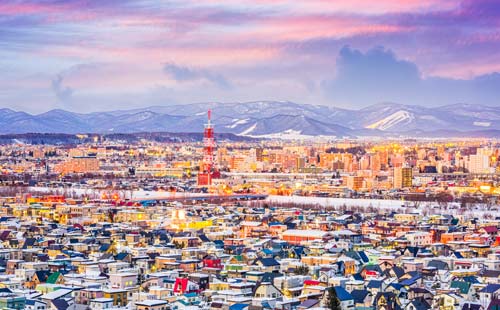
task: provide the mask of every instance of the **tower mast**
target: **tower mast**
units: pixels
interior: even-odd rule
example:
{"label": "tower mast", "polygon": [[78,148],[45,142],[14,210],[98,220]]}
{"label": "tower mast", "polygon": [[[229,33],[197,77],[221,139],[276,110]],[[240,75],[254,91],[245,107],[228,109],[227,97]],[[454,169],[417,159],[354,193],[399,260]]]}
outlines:
{"label": "tower mast", "polygon": [[214,160],[215,159],[214,152],[216,147],[214,135],[214,130],[211,121],[211,110],[208,110],[207,117],[207,122],[204,127],[203,146],[203,157],[202,162],[200,166],[200,170],[198,174],[198,185],[211,185],[214,176],[218,177],[218,173],[215,169]]}

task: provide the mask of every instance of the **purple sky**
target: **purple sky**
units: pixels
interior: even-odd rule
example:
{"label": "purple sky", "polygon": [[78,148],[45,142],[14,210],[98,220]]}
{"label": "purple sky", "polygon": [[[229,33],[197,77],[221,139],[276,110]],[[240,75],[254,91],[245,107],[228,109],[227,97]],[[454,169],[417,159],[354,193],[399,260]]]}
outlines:
{"label": "purple sky", "polygon": [[304,1],[268,0],[228,1],[192,0],[156,1],[148,0],[52,0],[26,1],[2,0],[0,6],[0,106],[36,113],[58,108],[82,112],[208,101],[226,102],[264,100],[285,100],[350,108],[358,108],[384,101],[432,106],[460,103],[500,106],[500,33],[500,0],[470,0],[460,1],[438,0],[352,0],[346,1],[312,0]]}

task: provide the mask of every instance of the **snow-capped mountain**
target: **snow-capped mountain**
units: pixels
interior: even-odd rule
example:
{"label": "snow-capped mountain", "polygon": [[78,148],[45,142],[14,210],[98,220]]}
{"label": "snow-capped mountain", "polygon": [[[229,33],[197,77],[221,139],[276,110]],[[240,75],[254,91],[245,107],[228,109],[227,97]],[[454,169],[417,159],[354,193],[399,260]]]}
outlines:
{"label": "snow-capped mountain", "polygon": [[[371,129],[377,129],[384,132],[401,133],[412,131],[423,131],[425,132],[443,130],[462,131],[473,131],[489,129],[500,130],[500,107],[495,107],[463,105],[446,106],[434,108],[428,108],[419,106],[390,103],[380,103],[355,111],[351,121],[345,122],[352,129],[364,128]],[[343,120],[335,119],[336,123]]]}
{"label": "snow-capped mountain", "polygon": [[120,133],[143,132],[201,132],[206,121],[206,111],[211,108],[216,131],[254,137],[289,135],[352,137],[358,135],[395,135],[399,134],[430,135],[438,132],[448,135],[456,134],[462,136],[468,132],[474,132],[476,136],[483,132],[500,136],[500,108],[476,105],[460,104],[431,108],[390,103],[382,103],[355,110],[351,110],[333,107],[272,101],[237,103],[199,103],[184,105],[156,106],[138,109],[85,113],[77,113],[61,110],[53,110],[37,115],[0,108],[0,133],[24,133],[29,132],[52,133]]}

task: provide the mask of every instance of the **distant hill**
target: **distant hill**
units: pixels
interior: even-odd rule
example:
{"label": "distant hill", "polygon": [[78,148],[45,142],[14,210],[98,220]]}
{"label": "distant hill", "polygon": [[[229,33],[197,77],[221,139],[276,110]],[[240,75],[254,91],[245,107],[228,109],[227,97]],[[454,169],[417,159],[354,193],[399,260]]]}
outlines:
{"label": "distant hill", "polygon": [[0,109],[0,134],[37,133],[64,133],[68,134],[85,133],[135,133],[140,132],[201,133],[206,120],[206,111],[211,108],[216,132],[221,133],[229,133],[240,136],[258,137],[287,135],[306,136],[333,136],[337,137],[418,135],[441,136],[477,136],[500,137],[500,108],[477,105],[460,104],[429,108],[392,103],[381,103],[357,110],[351,110],[324,106],[271,101],[236,103],[198,103],[185,105],[155,106],[138,109],[85,113],[77,113],[61,110],[53,110],[37,115],[5,109]]}
{"label": "distant hill", "polygon": [[[10,134],[0,134],[0,144],[32,144],[69,145],[73,145],[94,141],[94,138],[104,139],[107,141],[118,141],[132,143],[142,140],[161,142],[201,142],[203,139],[203,133],[180,133],[158,132],[144,132],[142,133],[122,133],[100,134],[92,134],[80,135],[72,134],[50,133],[32,133]],[[244,136],[240,136],[229,133],[219,133],[214,136],[219,141],[227,141],[244,142],[256,140],[253,138]]]}

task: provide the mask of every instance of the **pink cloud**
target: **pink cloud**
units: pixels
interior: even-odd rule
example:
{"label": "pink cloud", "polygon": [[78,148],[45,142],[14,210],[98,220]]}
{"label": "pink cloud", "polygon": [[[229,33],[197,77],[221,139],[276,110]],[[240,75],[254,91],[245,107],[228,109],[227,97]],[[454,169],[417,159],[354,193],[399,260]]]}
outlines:
{"label": "pink cloud", "polygon": [[198,0],[195,3],[203,3],[207,5],[213,5],[222,3],[232,7],[259,7],[263,8],[270,7],[277,7],[288,12],[299,13],[355,13],[360,15],[409,12],[425,10],[449,10],[457,7],[459,3],[454,0],[381,0],[377,1],[369,0],[355,0],[343,1],[321,0],[296,1],[292,0],[258,0],[228,1]]}
{"label": "pink cloud", "polygon": [[92,20],[96,19],[99,16],[93,10],[85,10],[80,3],[69,1],[64,3],[48,4],[33,2],[6,2],[8,1],[0,3],[0,14],[12,16],[34,16],[41,17],[44,23],[53,23],[65,21],[66,22],[78,22]]}

